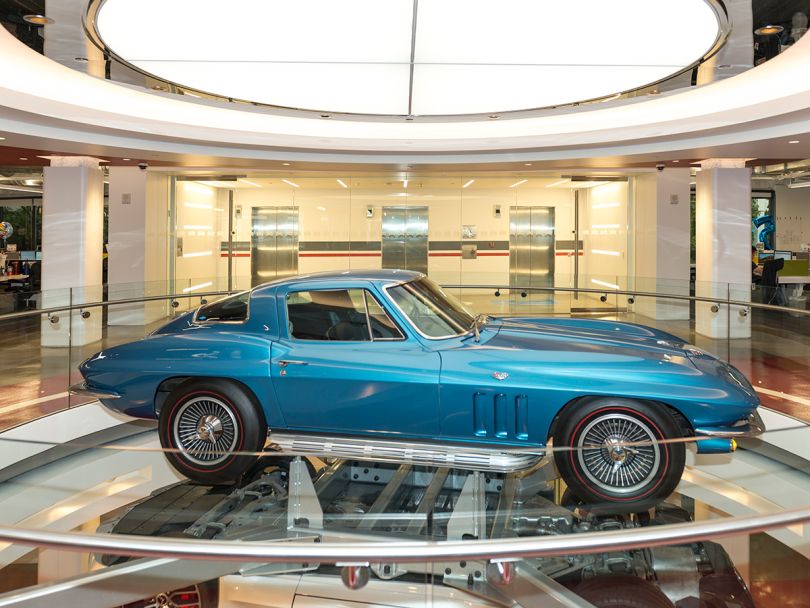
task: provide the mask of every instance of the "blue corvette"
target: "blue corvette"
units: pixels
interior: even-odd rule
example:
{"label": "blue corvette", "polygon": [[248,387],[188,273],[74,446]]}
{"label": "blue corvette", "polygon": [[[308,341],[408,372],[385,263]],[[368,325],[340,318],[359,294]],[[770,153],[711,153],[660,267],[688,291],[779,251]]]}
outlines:
{"label": "blue corvette", "polygon": [[160,439],[172,464],[189,478],[208,483],[232,482],[254,465],[267,440],[289,452],[383,459],[488,470],[531,466],[553,440],[555,463],[562,478],[581,500],[631,508],[669,496],[680,479],[685,460],[684,437],[697,435],[699,451],[732,451],[735,436],[760,432],[757,395],[740,371],[672,335],[643,326],[610,321],[557,318],[497,318],[473,315],[421,273],[382,270],[316,274],[276,281],[204,306],[177,318],[145,339],[101,351],[80,365],[85,382],[72,390],[97,396],[107,408],[135,417],[158,419]]}

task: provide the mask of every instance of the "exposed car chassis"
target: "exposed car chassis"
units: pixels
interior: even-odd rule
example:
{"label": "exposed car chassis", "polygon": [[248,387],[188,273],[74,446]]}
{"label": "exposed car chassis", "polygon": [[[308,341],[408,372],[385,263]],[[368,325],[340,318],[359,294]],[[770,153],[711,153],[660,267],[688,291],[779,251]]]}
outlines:
{"label": "exposed car chassis", "polygon": [[[105,522],[101,530],[120,534],[165,535],[183,534],[199,538],[251,541],[311,540],[315,542],[390,541],[393,535],[398,540],[456,540],[580,533],[689,521],[689,514],[680,507],[665,502],[650,513],[631,515],[596,515],[579,506],[556,499],[560,489],[549,458],[524,471],[504,474],[436,467],[336,460],[316,472],[311,462],[299,457],[275,457],[267,457],[246,481],[236,487],[208,486],[185,482],[162,491],[133,507],[124,516]],[[498,606],[534,606],[540,594],[555,598],[553,606],[590,606],[574,593],[587,582],[590,590],[596,580],[610,582],[634,580],[661,595],[661,606],[675,605],[726,606],[725,598],[743,608],[754,604],[724,550],[712,541],[687,545],[496,563],[468,561],[441,563],[354,563],[331,566],[316,564],[243,564],[238,573],[243,577],[263,577],[294,572],[340,575],[347,587],[360,590],[371,576],[383,580],[413,578],[458,589]],[[110,566],[121,559],[103,555],[102,562]]]}

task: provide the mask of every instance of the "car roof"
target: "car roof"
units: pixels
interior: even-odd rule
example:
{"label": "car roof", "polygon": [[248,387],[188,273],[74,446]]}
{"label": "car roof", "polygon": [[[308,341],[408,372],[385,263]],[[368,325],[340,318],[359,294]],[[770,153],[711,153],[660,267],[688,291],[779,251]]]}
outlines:
{"label": "car roof", "polygon": [[328,271],[294,276],[276,280],[255,287],[254,291],[267,288],[273,288],[293,283],[297,284],[311,282],[333,281],[337,283],[348,281],[364,280],[391,283],[398,283],[405,282],[426,276],[422,273],[408,270],[386,269],[369,269],[363,270]]}

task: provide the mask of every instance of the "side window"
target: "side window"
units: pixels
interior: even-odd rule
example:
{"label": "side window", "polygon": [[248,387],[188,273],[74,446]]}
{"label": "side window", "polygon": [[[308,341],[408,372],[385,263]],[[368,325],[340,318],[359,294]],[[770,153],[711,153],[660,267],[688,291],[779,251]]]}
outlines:
{"label": "side window", "polygon": [[374,340],[397,340],[404,339],[404,335],[399,328],[389,316],[379,303],[374,296],[367,291],[364,291],[372,334]]}
{"label": "side window", "polygon": [[248,301],[251,293],[247,291],[220,300],[206,305],[200,308],[196,315],[195,320],[199,322],[234,321],[238,322],[246,320],[248,311]]}
{"label": "side window", "polygon": [[365,311],[363,289],[351,289],[349,290],[314,290],[289,294],[287,298],[288,318],[291,336],[297,339],[306,340],[368,341],[370,337]]}

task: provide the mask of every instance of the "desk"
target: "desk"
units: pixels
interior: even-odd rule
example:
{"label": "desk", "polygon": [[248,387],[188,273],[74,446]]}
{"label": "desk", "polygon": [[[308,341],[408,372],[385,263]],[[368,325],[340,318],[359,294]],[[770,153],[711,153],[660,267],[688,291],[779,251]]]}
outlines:
{"label": "desk", "polygon": [[804,285],[810,284],[810,275],[793,275],[795,276],[777,274],[778,285],[793,285],[792,296],[790,297],[800,297],[803,291]]}

